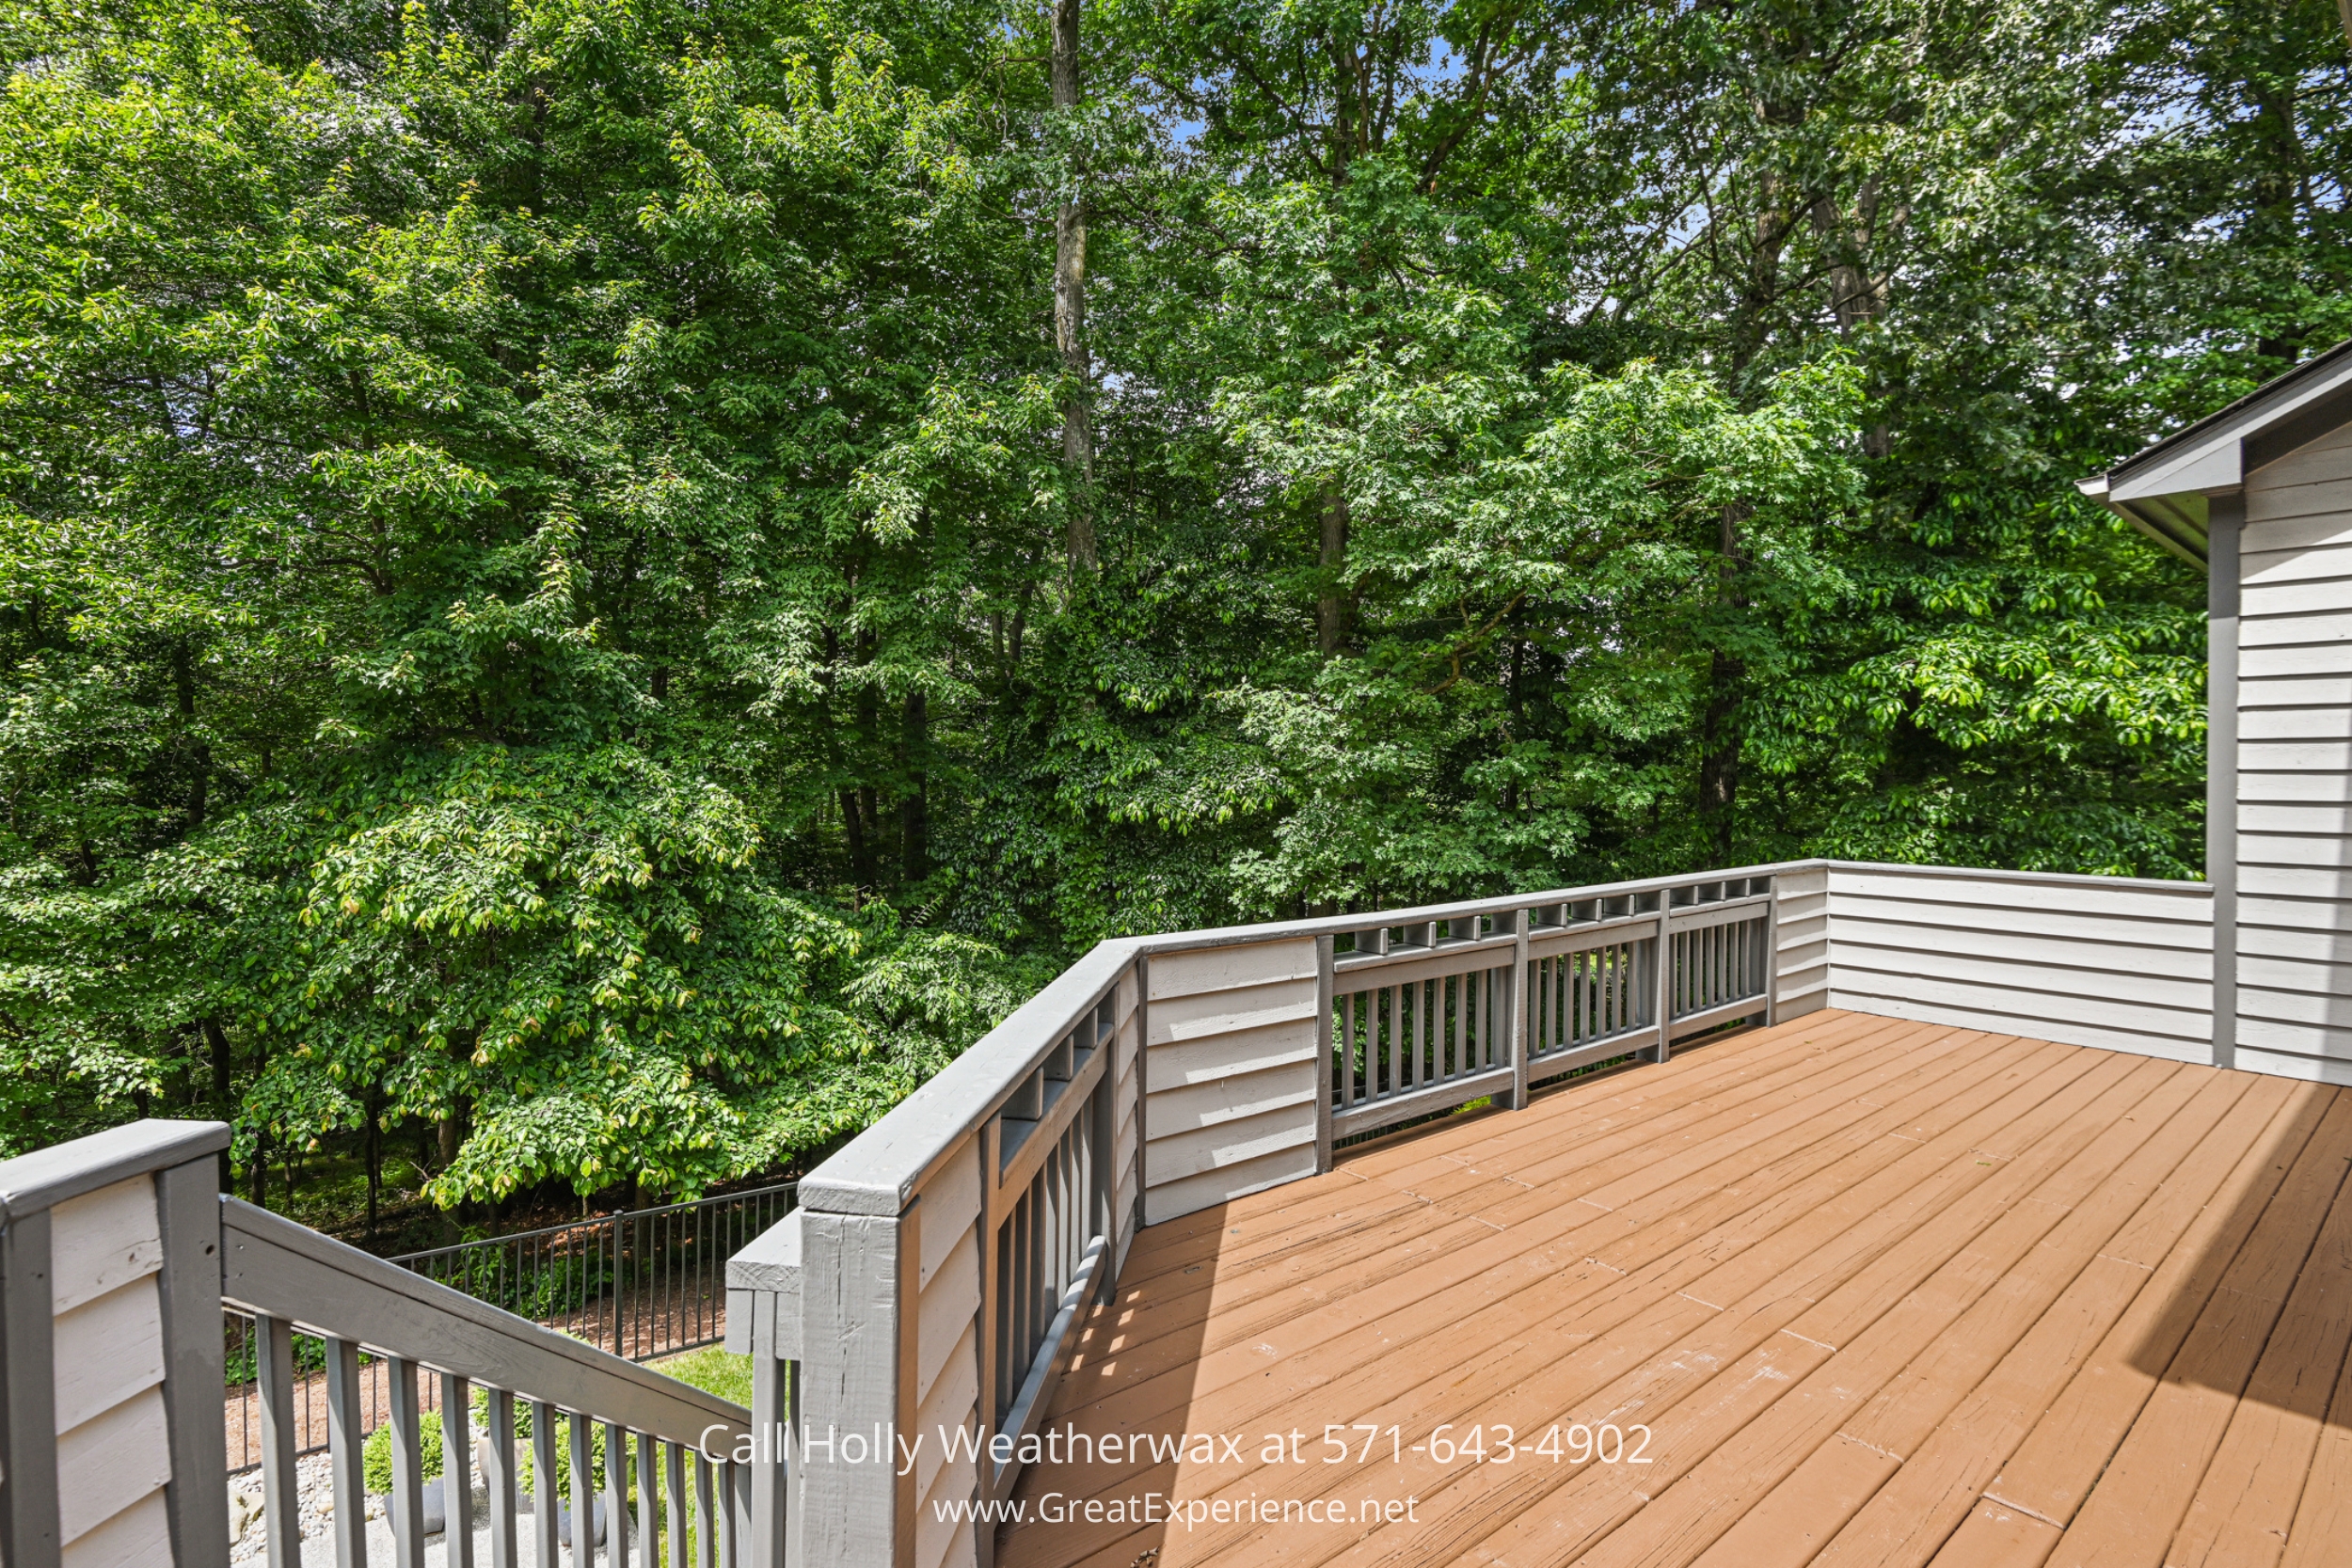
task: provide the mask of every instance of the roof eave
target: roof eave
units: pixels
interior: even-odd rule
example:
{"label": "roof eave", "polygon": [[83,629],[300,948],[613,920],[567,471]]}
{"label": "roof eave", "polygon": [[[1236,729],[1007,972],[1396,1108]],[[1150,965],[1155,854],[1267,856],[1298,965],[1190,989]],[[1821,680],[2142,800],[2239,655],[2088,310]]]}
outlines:
{"label": "roof eave", "polygon": [[2179,504],[2181,497],[2157,497],[2130,501],[2119,500],[2111,495],[2110,473],[2101,473],[2077,482],[2077,487],[2087,498],[2103,504],[2160,546],[2202,569],[2209,562],[2209,541],[2203,497],[2196,495],[2194,507]]}

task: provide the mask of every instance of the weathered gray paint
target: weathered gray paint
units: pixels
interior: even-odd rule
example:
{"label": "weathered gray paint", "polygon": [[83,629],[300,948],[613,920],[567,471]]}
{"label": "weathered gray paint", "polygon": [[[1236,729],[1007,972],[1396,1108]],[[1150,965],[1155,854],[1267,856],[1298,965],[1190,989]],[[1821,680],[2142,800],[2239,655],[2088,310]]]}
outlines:
{"label": "weathered gray paint", "polygon": [[[467,1378],[443,1371],[437,1375],[445,1467],[443,1481],[446,1513],[445,1536],[447,1568],[473,1568],[473,1518],[469,1464],[473,1447],[470,1433],[470,1389]],[[459,1484],[451,1484],[447,1478],[453,1475],[464,1479]]]}
{"label": "weathered gray paint", "polygon": [[422,1514],[421,1436],[418,1369],[413,1361],[394,1355],[388,1362],[389,1404],[386,1421],[390,1433],[391,1488],[387,1503],[393,1539],[395,1568],[423,1568],[425,1547]]}
{"label": "weathered gray paint", "polygon": [[1334,1093],[1334,1037],[1332,1026],[1334,1001],[1335,938],[1327,933],[1316,937],[1315,1171],[1328,1172],[1333,1166],[1335,1137],[1332,1103]]}
{"label": "weathered gray paint", "polygon": [[358,1371],[358,1346],[345,1339],[329,1336],[325,1344],[329,1431],[331,1528],[334,1535],[337,1568],[365,1568],[367,1554],[363,1470],[364,1416]]}
{"label": "weathered gray paint", "polygon": [[489,1388],[486,1401],[487,1441],[482,1455],[489,1520],[491,1557],[488,1568],[519,1568],[518,1490],[514,1455],[516,1444],[515,1395],[510,1389]]}
{"label": "weathered gray paint", "polygon": [[801,1409],[807,1432],[830,1442],[830,1453],[812,1441],[796,1454],[801,1477],[787,1516],[791,1562],[853,1568],[911,1562],[914,1544],[912,1487],[900,1483],[891,1464],[844,1463],[840,1442],[853,1433],[861,1447],[870,1447],[877,1434],[903,1431],[912,1413],[914,1330],[910,1276],[918,1266],[916,1216],[823,1212],[803,1210],[803,1344],[828,1352],[803,1362]]}

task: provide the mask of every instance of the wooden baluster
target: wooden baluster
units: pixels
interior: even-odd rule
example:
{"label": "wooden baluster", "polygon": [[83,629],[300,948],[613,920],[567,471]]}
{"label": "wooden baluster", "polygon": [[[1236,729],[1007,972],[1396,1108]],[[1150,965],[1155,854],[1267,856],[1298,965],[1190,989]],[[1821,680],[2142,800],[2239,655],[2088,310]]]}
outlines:
{"label": "wooden baluster", "polygon": [[1388,1093],[1402,1093],[1405,1089],[1405,989],[1400,984],[1388,987]]}
{"label": "wooden baluster", "polygon": [[557,1459],[556,1411],[545,1402],[534,1401],[531,1402],[534,1512],[534,1568],[557,1568],[560,1497]]}
{"label": "wooden baluster", "polygon": [[1415,1038],[1416,1086],[1432,1082],[1435,1054],[1428,984],[1424,982],[1412,986]]}
{"label": "wooden baluster", "polygon": [[487,1495],[490,1555],[489,1568],[521,1568],[518,1546],[516,1480],[515,1461],[515,1397],[509,1389],[487,1389],[487,1434],[483,1453],[485,1484]]}
{"label": "wooden baluster", "polygon": [[676,1442],[664,1442],[662,1450],[668,1537],[667,1568],[689,1568],[689,1540],[687,1478],[684,1451]]}
{"label": "wooden baluster", "polygon": [[423,1421],[416,1414],[416,1364],[401,1355],[385,1362],[393,1402],[386,1421],[392,1436],[392,1496],[386,1497],[386,1514],[392,1516],[392,1560],[401,1568],[425,1568],[425,1484],[423,1481]]}
{"label": "wooden baluster", "polygon": [[605,1518],[606,1562],[615,1568],[624,1563],[628,1556],[629,1457],[627,1429],[609,1420],[602,1423],[605,1441]]}
{"label": "wooden baluster", "polygon": [[1339,998],[1339,1027],[1331,1040],[1331,1082],[1339,1090],[1339,1106],[1343,1111],[1355,1104],[1355,991]]}
{"label": "wooden baluster", "polygon": [[749,1509],[743,1466],[730,1461],[721,1465],[718,1492],[722,1513],[722,1568],[752,1568],[749,1560]]}
{"label": "wooden baluster", "polygon": [[696,1504],[695,1554],[696,1568],[717,1568],[718,1520],[720,1513],[715,1497],[714,1465],[698,1449],[694,1459]]}
{"label": "wooden baluster", "polygon": [[635,1441],[635,1473],[637,1498],[635,1518],[637,1568],[660,1568],[659,1489],[657,1469],[656,1440],[646,1433],[637,1433]]}
{"label": "wooden baluster", "polygon": [[466,1379],[445,1371],[438,1374],[444,1469],[439,1483],[444,1489],[446,1568],[473,1568],[473,1538],[469,1386]]}
{"label": "wooden baluster", "polygon": [[252,1323],[257,1364],[268,1568],[301,1568],[301,1503],[296,1465],[297,1439],[294,1402],[293,1330],[287,1322],[258,1314]]}
{"label": "wooden baluster", "polygon": [[[1475,1059],[1482,1063],[1492,1055],[1491,1041],[1481,1043],[1470,1029],[1465,1004],[1470,987],[1469,976],[1455,977],[1453,983],[1452,1029],[1452,1051],[1453,1071],[1458,1073],[1469,1069]],[[1438,984],[1440,1026],[1442,1030],[1446,1015],[1445,995],[1449,985],[1441,979]]]}
{"label": "wooden baluster", "polygon": [[331,1337],[326,1340],[330,1452],[331,1501],[337,1568],[366,1568],[368,1557],[365,1529],[366,1498],[362,1463],[363,1424],[358,1346]]}
{"label": "wooden baluster", "polygon": [[570,1480],[570,1521],[569,1539],[574,1568],[588,1568],[595,1547],[595,1498],[592,1423],[584,1414],[571,1414],[567,1419]]}

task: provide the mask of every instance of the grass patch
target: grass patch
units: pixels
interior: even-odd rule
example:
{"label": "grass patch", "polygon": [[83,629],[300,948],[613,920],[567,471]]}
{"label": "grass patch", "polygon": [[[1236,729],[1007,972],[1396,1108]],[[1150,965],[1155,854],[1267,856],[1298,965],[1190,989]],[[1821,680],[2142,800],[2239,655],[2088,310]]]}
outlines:
{"label": "grass patch", "polygon": [[751,1356],[734,1354],[716,1345],[649,1362],[651,1369],[747,1408],[753,1402],[753,1368]]}

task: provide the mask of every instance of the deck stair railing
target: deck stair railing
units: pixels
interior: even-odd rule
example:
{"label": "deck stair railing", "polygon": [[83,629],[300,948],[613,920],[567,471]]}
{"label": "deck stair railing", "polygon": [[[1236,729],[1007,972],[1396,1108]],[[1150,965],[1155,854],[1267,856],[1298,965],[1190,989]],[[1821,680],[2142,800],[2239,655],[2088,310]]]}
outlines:
{"label": "deck stair railing", "polygon": [[[786,1182],[393,1256],[387,1260],[569,1336],[640,1363],[723,1341],[726,1259],[792,1209],[798,1184]],[[259,1333],[249,1313],[223,1307],[229,1366],[225,1432],[232,1475],[260,1467],[260,1388],[254,1375]],[[297,1457],[326,1450],[328,1441],[322,1342],[314,1336],[296,1335],[294,1358],[299,1372],[295,1402]],[[371,1433],[384,1424],[391,1392],[384,1367],[371,1364],[362,1375],[363,1431]]]}
{"label": "deck stair railing", "polygon": [[[478,1454],[486,1494],[487,1568],[521,1568],[527,1520],[534,1568],[558,1564],[558,1441],[569,1451],[568,1514],[585,1535],[601,1512],[611,1561],[685,1568],[691,1540],[701,1568],[747,1566],[749,1414],[739,1406],[509,1313],[215,1191],[221,1123],[145,1121],[0,1164],[0,1541],[8,1568],[226,1567],[230,1550],[222,1404],[224,1305],[250,1313],[256,1325],[262,1428],[262,1528],[270,1568],[298,1568],[303,1560],[294,1406],[293,1335],[302,1332],[326,1340],[333,1552],[340,1568],[370,1560],[359,1384],[363,1355],[385,1363],[391,1386],[388,1519],[394,1564],[421,1568],[425,1559],[424,1407],[435,1393],[447,1474],[467,1480]],[[439,1485],[451,1568],[473,1568],[472,1485]],[[487,1441],[477,1445],[471,1427],[475,1389],[482,1390]],[[527,1468],[515,1445],[519,1412],[530,1416]],[[595,1496],[596,1429],[601,1428],[603,1495]],[[538,1499],[536,1517],[518,1512],[525,1488]]]}

